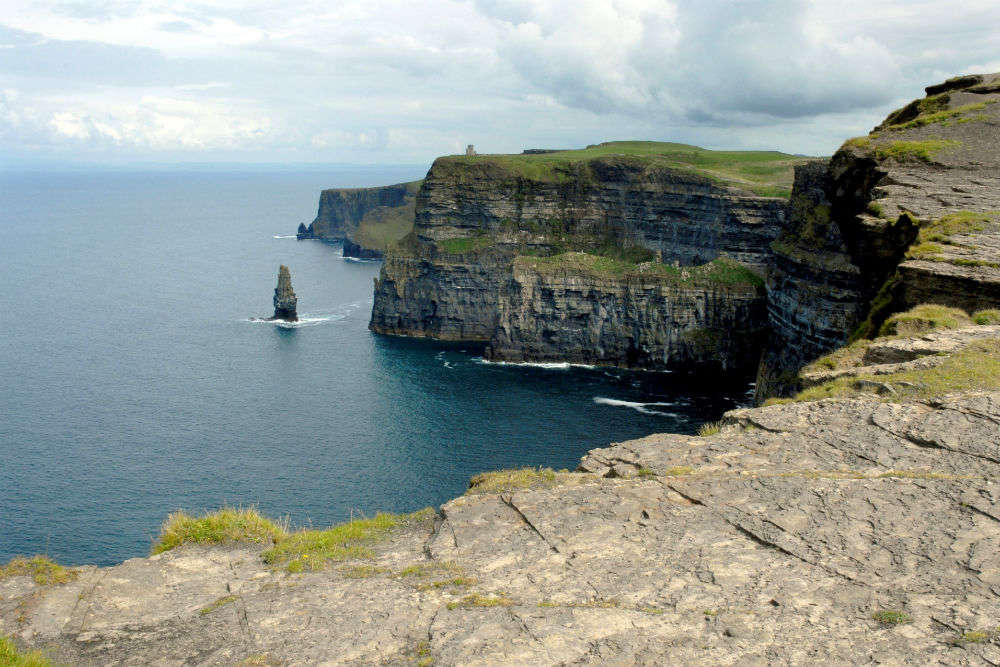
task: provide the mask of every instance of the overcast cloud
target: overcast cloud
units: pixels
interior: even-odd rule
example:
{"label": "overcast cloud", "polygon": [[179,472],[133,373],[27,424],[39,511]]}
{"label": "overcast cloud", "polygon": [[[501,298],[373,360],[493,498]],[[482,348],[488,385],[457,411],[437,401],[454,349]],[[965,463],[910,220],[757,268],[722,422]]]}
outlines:
{"label": "overcast cloud", "polygon": [[994,0],[966,0],[960,4],[918,0],[573,0],[342,0],[303,1],[148,0],[0,0],[0,160],[185,161],[420,163],[475,143],[480,152],[512,152],[527,147],[576,147],[599,141],[637,138],[680,141],[716,148],[772,148],[795,153],[828,154],[846,137],[866,132],[893,108],[922,93],[923,86],[966,71],[1000,71],[1000,5]]}

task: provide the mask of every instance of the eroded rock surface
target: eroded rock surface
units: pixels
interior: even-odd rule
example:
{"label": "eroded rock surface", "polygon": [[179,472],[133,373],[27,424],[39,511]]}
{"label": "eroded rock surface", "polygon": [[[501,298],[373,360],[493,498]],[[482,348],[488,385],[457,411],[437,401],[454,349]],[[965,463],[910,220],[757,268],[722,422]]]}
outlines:
{"label": "eroded rock surface", "polygon": [[298,320],[297,313],[297,298],[292,287],[289,269],[284,265],[280,265],[278,279],[273,298],[274,314],[271,320],[280,320],[294,322]]}
{"label": "eroded rock surface", "polygon": [[[1000,394],[963,394],[921,403],[887,403],[871,398],[791,404],[728,412],[721,431],[709,437],[655,435],[589,452],[576,473],[562,473],[534,488],[465,496],[444,504],[435,520],[394,533],[371,560],[334,564],[322,573],[292,574],[264,566],[258,549],[245,546],[188,547],[108,568],[85,568],[75,583],[45,588],[24,577],[0,581],[0,632],[75,665],[360,665],[383,664],[488,665],[828,665],[992,665],[1000,661],[997,627],[1000,611]],[[872,616],[887,611],[903,612],[903,624],[885,625]]]}

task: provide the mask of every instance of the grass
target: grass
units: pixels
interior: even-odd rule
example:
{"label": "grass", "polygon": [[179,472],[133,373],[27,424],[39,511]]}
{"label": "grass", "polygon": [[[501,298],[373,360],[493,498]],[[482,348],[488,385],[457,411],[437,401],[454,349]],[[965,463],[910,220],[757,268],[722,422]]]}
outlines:
{"label": "grass", "polygon": [[685,475],[690,474],[694,472],[694,468],[690,466],[675,466],[666,470],[663,474],[669,477],[681,476]]}
{"label": "grass", "polygon": [[873,619],[882,625],[887,626],[894,626],[909,623],[913,620],[911,616],[903,611],[895,610],[882,610],[872,614]]}
{"label": "grass", "polygon": [[19,652],[12,641],[4,637],[0,637],[0,666],[5,667],[53,667],[53,664],[40,652],[36,651],[25,653]]}
{"label": "grass", "polygon": [[700,426],[697,433],[701,437],[707,437],[719,433],[723,424],[721,421],[715,421],[706,423]]}
{"label": "grass", "polygon": [[935,304],[921,304],[908,311],[894,314],[884,321],[879,331],[879,336],[913,336],[940,329],[954,329],[973,325],[973,320],[961,309]]}
{"label": "grass", "polygon": [[504,607],[512,606],[515,603],[502,593],[495,596],[486,596],[476,593],[464,596],[460,601],[455,601],[447,603],[447,609],[452,610],[458,608],[481,608]]}
{"label": "grass", "polygon": [[70,582],[76,579],[78,574],[75,570],[59,565],[46,556],[38,555],[30,558],[14,557],[6,565],[0,566],[0,580],[10,577],[21,576],[30,576],[38,584],[43,585],[62,584]]}
{"label": "grass", "polygon": [[424,577],[429,576],[443,572],[462,573],[462,568],[458,564],[451,562],[443,562],[435,561],[427,563],[420,563],[408,566],[396,574],[395,576],[402,578],[413,577]]}
{"label": "grass", "polygon": [[353,241],[365,247],[384,251],[398,242],[413,230],[415,213],[415,201],[412,199],[402,206],[396,207],[380,207],[368,212],[359,223],[357,231],[353,235]]}
{"label": "grass", "polygon": [[681,170],[702,176],[709,180],[740,188],[762,196],[787,197],[791,189],[794,167],[809,159],[772,151],[713,151],[689,145],[663,142],[617,141],[590,146],[585,149],[526,155],[521,154],[503,155],[450,156],[436,161],[431,173],[461,178],[478,176],[477,171],[497,177],[509,177],[541,182],[572,183],[585,184],[593,180],[592,161],[601,160],[608,163],[650,171],[664,168]]}
{"label": "grass", "polygon": [[285,537],[287,533],[285,527],[260,515],[254,507],[244,508],[226,507],[220,510],[195,517],[181,511],[170,514],[161,528],[160,536],[152,548],[152,554],[158,554],[187,543],[207,544],[240,542],[271,543]]}
{"label": "grass", "polygon": [[[934,124],[941,124],[947,126],[955,122],[968,121],[972,118],[958,119],[958,117],[970,112],[984,110],[987,105],[995,103],[995,100],[988,100],[983,102],[964,105],[951,109],[947,109],[947,94],[919,100],[928,106],[925,110],[922,106],[920,115],[906,122],[890,125],[888,129],[895,131],[902,131]],[[940,101],[944,97],[944,105],[936,104],[931,104],[932,100]]]}
{"label": "grass", "polygon": [[943,251],[942,245],[963,245],[953,237],[973,234],[983,231],[996,224],[998,213],[994,212],[987,213],[967,211],[959,211],[928,222],[921,224],[916,241],[909,249],[906,256],[910,258],[918,259],[941,260],[937,255]]}
{"label": "grass", "polygon": [[368,564],[358,565],[342,569],[341,572],[344,577],[352,579],[362,579],[371,578],[383,573],[387,573],[389,569]]}
{"label": "grass", "polygon": [[480,236],[463,237],[439,240],[436,245],[439,250],[444,253],[449,254],[461,255],[475,252],[479,252],[494,245],[494,240],[488,236],[482,235]]}
{"label": "grass", "polygon": [[945,149],[959,146],[961,142],[950,140],[925,140],[921,141],[893,141],[875,146],[875,155],[881,159],[890,159],[900,162],[904,162],[916,160],[927,163],[933,163],[936,155]]}
{"label": "grass", "polygon": [[1000,638],[1000,627],[993,631],[979,631],[975,630],[963,632],[959,637],[954,640],[955,644],[984,643],[996,638]]}
{"label": "grass", "polygon": [[237,596],[233,595],[229,595],[227,596],[221,597],[205,607],[199,610],[199,615],[206,615],[237,600]]}
{"label": "grass", "polygon": [[656,475],[655,471],[647,467],[639,467],[637,471],[636,475],[641,478],[646,478],[655,477]]}
{"label": "grass", "polygon": [[974,323],[978,325],[989,325],[1000,324],[1000,310],[996,309],[988,309],[975,312],[972,316]]}
{"label": "grass", "polygon": [[420,584],[416,587],[418,591],[434,590],[444,588],[467,588],[479,582],[475,577],[455,577],[450,579],[436,581]]}
{"label": "grass", "polygon": [[876,376],[861,375],[855,378],[840,378],[806,389],[795,396],[793,401],[811,401],[825,398],[870,395],[856,388],[855,383],[860,380],[887,384],[897,390],[895,395],[881,398],[896,401],[906,399],[924,399],[960,391],[992,391],[1000,389],[1000,339],[978,340],[948,357],[935,367]]}
{"label": "grass", "polygon": [[701,266],[689,267],[676,267],[667,264],[652,262],[637,264],[614,258],[579,252],[569,252],[547,257],[518,256],[515,263],[523,269],[529,269],[544,275],[583,275],[608,279],[653,281],[683,287],[714,286],[750,286],[758,288],[763,286],[763,278],[752,270],[732,260],[719,258]]}
{"label": "grass", "polygon": [[549,468],[537,468],[525,467],[517,469],[510,469],[477,474],[471,478],[466,494],[496,493],[507,492],[519,489],[533,488],[550,486],[556,483],[556,472]]}
{"label": "grass", "polygon": [[329,563],[359,558],[372,558],[375,554],[371,546],[389,535],[392,529],[428,519],[434,512],[429,508],[415,513],[406,515],[386,513],[378,513],[375,517],[355,520],[333,526],[325,530],[303,530],[285,535],[271,548],[262,554],[265,562],[273,565],[284,564],[288,572],[318,571],[327,567]]}

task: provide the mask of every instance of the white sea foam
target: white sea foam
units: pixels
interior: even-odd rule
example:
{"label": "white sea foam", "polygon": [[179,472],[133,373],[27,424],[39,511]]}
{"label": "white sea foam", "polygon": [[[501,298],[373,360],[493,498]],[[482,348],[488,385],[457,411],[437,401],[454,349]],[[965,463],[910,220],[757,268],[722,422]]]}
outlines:
{"label": "white sea foam", "polygon": [[356,258],[354,257],[342,257],[343,261],[358,263],[363,263],[380,262],[383,260],[379,259]]}
{"label": "white sea foam", "polygon": [[644,414],[675,417],[679,416],[678,414],[659,410],[652,410],[649,406],[658,407],[667,407],[675,405],[675,403],[669,402],[639,402],[627,401],[603,397],[594,397],[593,401],[597,404],[615,407],[624,407],[632,409]]}
{"label": "white sea foam", "polygon": [[360,303],[356,302],[349,304],[345,304],[329,311],[323,311],[312,313],[306,313],[301,315],[298,321],[294,322],[290,322],[279,320],[273,320],[265,318],[249,318],[245,321],[253,323],[259,323],[270,324],[280,328],[293,329],[319,325],[331,322],[336,322],[346,319],[349,315],[360,307]]}
{"label": "white sea foam", "polygon": [[273,237],[271,238],[278,239],[292,239],[297,238],[297,236],[293,234],[294,235],[273,235]]}
{"label": "white sea foam", "polygon": [[571,368],[594,369],[596,366],[584,364],[577,364],[566,362],[524,362],[492,361],[480,357],[476,359],[479,363],[491,365],[533,367],[554,370],[567,370]]}

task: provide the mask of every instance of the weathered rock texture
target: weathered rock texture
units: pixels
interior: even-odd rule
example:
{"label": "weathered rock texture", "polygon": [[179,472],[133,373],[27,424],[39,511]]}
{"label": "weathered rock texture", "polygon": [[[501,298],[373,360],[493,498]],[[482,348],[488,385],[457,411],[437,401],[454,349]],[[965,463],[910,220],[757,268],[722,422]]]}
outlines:
{"label": "weathered rock texture", "polygon": [[272,320],[297,321],[297,298],[292,288],[290,274],[288,267],[282,264],[279,269],[278,279],[273,298],[274,312]]}
{"label": "weathered rock texture", "polygon": [[499,318],[486,354],[493,360],[521,362],[556,362],[568,360],[595,365],[618,365],[655,370],[684,367],[715,367],[723,370],[752,368],[758,361],[768,323],[763,288],[754,284],[691,286],[660,280],[655,275],[620,278],[594,277],[563,271],[555,273],[540,272],[522,258],[515,261],[512,276],[499,292],[498,303]]}
{"label": "weathered rock texture", "polygon": [[760,355],[747,353],[744,343],[755,343],[762,326],[763,296],[750,284],[731,290],[707,287],[669,289],[619,276],[567,275],[557,281],[534,275],[514,258],[527,254],[553,254],[570,250],[593,252],[611,246],[671,264],[690,267],[725,257],[762,271],[770,255],[769,245],[784,224],[785,202],[781,198],[763,197],[688,171],[658,167],[624,156],[611,156],[577,163],[553,180],[513,172],[488,159],[469,163],[441,157],[431,168],[417,197],[414,236],[387,258],[377,285],[370,329],[380,333],[490,342],[487,354],[497,359],[532,361],[553,360],[644,367],[679,366],[703,361],[707,337],[744,337],[715,361],[724,366]]}
{"label": "weathered rock texture", "polygon": [[349,239],[343,240],[343,257],[347,258],[362,259],[379,259],[383,257],[383,251],[376,249],[367,248]]}
{"label": "weathered rock texture", "polygon": [[[379,545],[372,560],[334,564],[325,571],[295,575],[266,567],[255,546],[186,547],[108,568],[84,568],[75,583],[44,587],[23,576],[0,581],[0,632],[73,665],[464,665],[994,665],[1000,662],[1000,484],[1000,394],[965,394],[919,403],[892,404],[871,398],[792,404],[730,412],[721,431],[709,437],[657,435],[589,452],[576,473],[564,473],[533,488],[463,496],[444,505],[432,523],[399,531]],[[882,624],[882,612],[902,612],[900,624]]]}
{"label": "weathered rock texture", "polygon": [[1000,75],[974,75],[927,87],[928,96],[893,113],[867,137],[847,141],[824,169],[820,164],[800,168],[791,199],[788,228],[774,245],[775,257],[768,278],[768,298],[773,344],[761,369],[758,387],[764,394],[781,392],[799,366],[844,343],[852,331],[870,315],[869,331],[874,334],[884,317],[922,303],[939,303],[971,311],[1000,305],[1000,224],[989,219],[962,225],[950,217],[1000,211],[1000,104]]}

